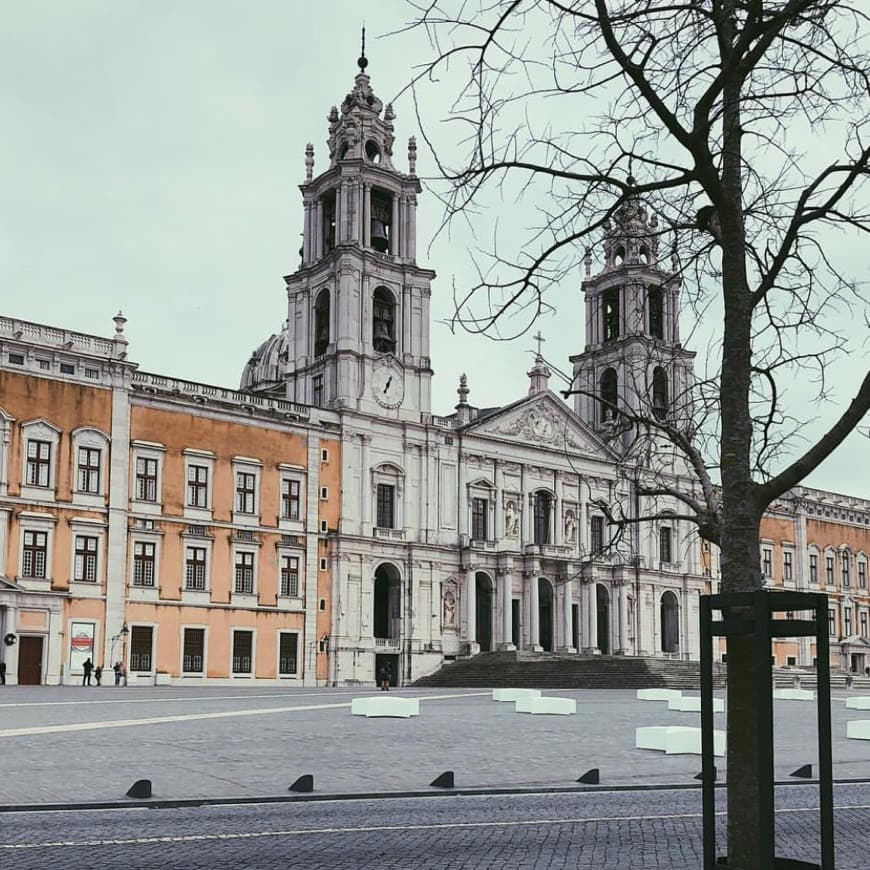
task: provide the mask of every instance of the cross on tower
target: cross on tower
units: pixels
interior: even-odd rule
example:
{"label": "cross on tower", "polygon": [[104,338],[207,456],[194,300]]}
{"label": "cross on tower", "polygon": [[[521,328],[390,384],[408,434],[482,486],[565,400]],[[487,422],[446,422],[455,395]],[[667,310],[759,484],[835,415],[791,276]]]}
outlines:
{"label": "cross on tower", "polygon": [[537,341],[538,346],[537,353],[537,357],[540,358],[541,356],[541,344],[547,340],[541,335],[540,331],[539,329],[536,335],[532,336],[533,340]]}

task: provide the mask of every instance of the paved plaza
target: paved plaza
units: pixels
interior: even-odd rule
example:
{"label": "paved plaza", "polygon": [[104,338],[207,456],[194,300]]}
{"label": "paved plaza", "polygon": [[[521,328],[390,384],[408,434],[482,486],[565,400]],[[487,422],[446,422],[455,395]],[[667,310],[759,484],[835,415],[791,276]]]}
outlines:
{"label": "paved plaza", "polygon": [[[513,713],[513,705],[491,702],[489,692],[466,690],[402,690],[395,693],[420,698],[420,716],[409,719],[368,719],[350,714],[351,700],[372,690],[208,687],[101,687],[8,687],[0,691],[0,805],[121,801],[133,780],[145,777],[153,781],[154,798],[170,800],[278,796],[301,774],[313,774],[318,795],[426,790],[434,777],[445,770],[455,770],[457,788],[569,788],[588,768],[600,767],[602,786],[692,785],[701,758],[634,749],[635,727],[650,725],[698,725],[698,713],[668,711],[666,703],[637,701],[634,691],[606,690],[549,691],[544,694],[575,698],[578,712],[570,716],[533,716]],[[796,701],[776,701],[776,778],[784,780],[800,765],[816,762],[814,704]],[[846,709],[842,695],[833,700],[834,770],[836,779],[870,778],[870,742],[845,739],[847,720],[869,718],[867,712]],[[721,779],[727,772],[724,758],[716,759]],[[725,714],[716,714],[717,727],[724,728]]]}

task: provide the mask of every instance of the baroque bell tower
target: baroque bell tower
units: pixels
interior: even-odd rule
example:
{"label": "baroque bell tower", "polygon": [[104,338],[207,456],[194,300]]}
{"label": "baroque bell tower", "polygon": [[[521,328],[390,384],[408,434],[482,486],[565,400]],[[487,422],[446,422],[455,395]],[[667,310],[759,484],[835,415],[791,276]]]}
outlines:
{"label": "baroque bell tower", "polygon": [[694,353],[682,348],[679,329],[679,304],[680,280],[675,261],[669,271],[659,260],[659,226],[656,216],[649,217],[643,202],[631,195],[605,225],[603,243],[604,265],[600,272],[592,276],[592,252],[587,250],[582,288],[585,304],[585,350],[572,357],[576,413],[590,426],[605,435],[628,430],[618,411],[673,423],[689,418],[688,396],[692,383]]}
{"label": "baroque bell tower", "polygon": [[430,285],[435,272],[416,266],[416,196],[423,190],[416,174],[416,141],[409,138],[406,173],[394,166],[394,111],[374,94],[368,73],[363,31],[363,49],[352,91],[329,114],[328,167],[316,177],[314,147],[309,143],[305,155],[305,182],[301,185],[304,225],[300,268],[285,279],[288,297],[287,356],[284,376],[287,399],[301,403],[373,413],[395,419],[418,420],[431,409],[431,375],[429,341]]}

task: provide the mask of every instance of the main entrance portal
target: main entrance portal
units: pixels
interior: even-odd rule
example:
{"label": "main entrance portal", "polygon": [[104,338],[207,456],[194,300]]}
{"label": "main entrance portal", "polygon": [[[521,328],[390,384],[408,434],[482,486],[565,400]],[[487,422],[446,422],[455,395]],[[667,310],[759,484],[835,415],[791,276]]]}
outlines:
{"label": "main entrance portal", "polygon": [[478,572],[475,577],[476,597],[476,639],[482,652],[492,651],[492,619],[493,591],[492,582],[488,575],[482,572]]}
{"label": "main entrance portal", "polygon": [[596,584],[597,626],[597,646],[602,655],[606,655],[610,653],[609,632],[609,597],[607,589],[600,584]]}
{"label": "main entrance portal", "polygon": [[544,578],[538,578],[539,627],[539,642],[544,651],[552,651],[553,647],[553,591],[549,581]]}
{"label": "main entrance portal", "polygon": [[19,685],[40,685],[42,681],[43,647],[43,636],[20,636],[19,641],[18,678]]}

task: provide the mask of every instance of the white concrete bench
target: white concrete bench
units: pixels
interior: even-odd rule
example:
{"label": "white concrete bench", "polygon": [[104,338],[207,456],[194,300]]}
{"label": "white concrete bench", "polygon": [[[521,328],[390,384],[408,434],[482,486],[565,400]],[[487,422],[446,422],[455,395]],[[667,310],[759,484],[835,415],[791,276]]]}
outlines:
{"label": "white concrete bench", "polygon": [[[700,712],[701,708],[701,698],[698,696],[683,696],[676,698],[671,698],[668,702],[668,709],[671,710],[687,712]],[[713,712],[724,712],[725,707],[723,698],[713,698]]]}
{"label": "white concrete bench", "polygon": [[815,697],[814,692],[810,690],[791,688],[774,689],[774,698],[781,700],[813,701]]}
{"label": "white concrete bench", "polygon": [[[636,728],[636,748],[663,751],[667,754],[701,754],[701,728],[681,726],[647,726]],[[721,730],[714,730],[714,756],[725,756],[725,732]]]}
{"label": "white concrete bench", "polygon": [[492,689],[492,700],[499,702],[514,702],[522,698],[537,697],[541,697],[541,690],[534,689],[506,688]]}
{"label": "white concrete bench", "polygon": [[853,739],[870,740],[870,720],[852,720],[847,723],[847,739]]}
{"label": "white concrete bench", "polygon": [[870,709],[870,696],[854,696],[846,699],[846,708],[865,710]]}
{"label": "white concrete bench", "polygon": [[576,700],[567,698],[549,697],[526,697],[515,700],[515,711],[519,713],[542,714],[569,715],[576,713]]}
{"label": "white concrete bench", "polygon": [[677,690],[660,688],[650,688],[646,689],[637,689],[637,699],[641,700],[656,701],[670,701],[671,699],[681,697],[681,691]]}
{"label": "white concrete bench", "polygon": [[415,698],[406,698],[395,696],[384,695],[353,699],[351,706],[352,715],[366,716],[367,718],[382,717],[389,717],[408,718],[419,715],[419,700]]}

